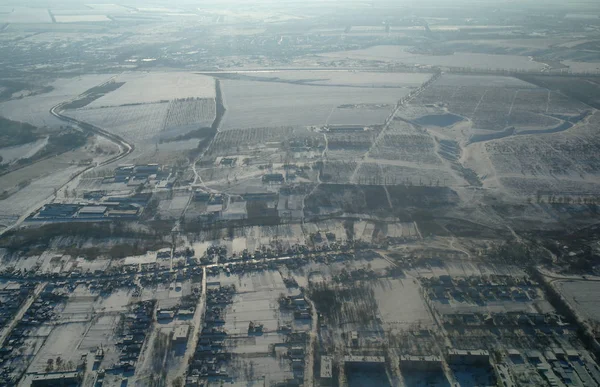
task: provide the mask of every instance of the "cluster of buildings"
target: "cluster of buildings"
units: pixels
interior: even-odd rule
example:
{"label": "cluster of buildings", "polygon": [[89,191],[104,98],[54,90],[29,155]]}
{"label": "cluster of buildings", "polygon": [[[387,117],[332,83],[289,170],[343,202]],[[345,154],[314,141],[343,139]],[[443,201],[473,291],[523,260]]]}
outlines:
{"label": "cluster of buildings", "polygon": [[[178,303],[175,305],[165,305],[161,302],[156,312],[156,320],[160,322],[167,322],[177,317],[180,319],[188,319],[192,318],[196,310],[197,301],[200,295],[197,291],[184,298]],[[170,285],[170,289],[178,292],[182,290],[182,282],[176,282]]]}
{"label": "cluster of buildings", "polygon": [[[6,326],[16,314],[20,307],[34,289],[36,285],[35,283],[25,283],[21,284],[16,282],[10,282],[8,283],[4,283],[0,285],[0,326]],[[0,351],[3,352],[4,348],[1,348]],[[0,353],[0,359],[3,355]]]}
{"label": "cluster of buildings", "polygon": [[[15,326],[2,344],[0,351],[0,385],[17,385],[17,381],[25,370],[20,368],[23,367],[22,348],[30,345],[31,336],[35,329],[55,317],[57,307],[66,301],[66,295],[72,288],[46,286]],[[76,369],[60,370],[69,372],[56,372],[52,369],[48,369],[47,372],[32,375],[33,380],[32,385],[41,386],[54,386],[57,380],[65,380],[67,387],[70,381],[79,380],[80,363]],[[28,293],[33,290],[24,285],[19,285],[19,288],[11,286],[11,293],[20,292]]]}
{"label": "cluster of buildings", "polygon": [[100,191],[95,191],[87,195],[91,198],[97,198],[95,202],[69,203],[51,203],[45,205],[26,220],[31,221],[48,221],[55,222],[66,221],[70,222],[75,221],[96,221],[126,219],[135,219],[139,217],[150,199],[151,194],[145,194],[141,193],[130,196],[103,196]]}
{"label": "cluster of buildings", "polygon": [[[535,349],[520,351],[516,349],[509,349],[507,352],[507,357],[512,366],[521,368],[525,365],[534,372],[538,373],[547,384],[551,386],[595,386],[600,385],[600,367],[594,362],[575,349],[565,349],[554,347],[543,350],[535,350]],[[511,384],[505,378],[501,378],[503,387]],[[511,366],[508,370],[510,373]]]}
{"label": "cluster of buildings", "polygon": [[158,188],[171,188],[175,182],[175,176],[158,164],[145,164],[141,165],[125,165],[115,168],[113,175],[102,180],[102,184],[121,183],[126,184],[131,193],[135,188],[135,193],[124,196],[111,196],[108,189],[97,189],[84,192],[82,201],[70,203],[55,203],[47,204],[27,218],[28,221],[49,222],[72,221],[93,221],[127,219],[135,219],[139,217],[151,198],[151,193],[141,193],[139,188],[151,184]]}
{"label": "cluster of buildings", "polygon": [[278,220],[278,211],[277,207],[279,196],[277,193],[269,192],[255,192],[240,194],[231,194],[211,193],[200,190],[193,192],[193,200],[200,206],[201,212],[199,218],[203,221],[209,223],[236,221],[240,221],[248,219],[254,219],[258,221],[269,219]]}
{"label": "cluster of buildings", "polygon": [[293,380],[289,380],[287,385],[301,385],[304,378],[304,375],[306,363],[305,359],[306,353],[306,348],[308,340],[308,336],[306,332],[298,331],[289,331],[286,336],[287,354],[287,358],[290,363],[294,378]]}
{"label": "cluster of buildings", "polygon": [[422,285],[427,289],[427,295],[429,299],[445,302],[452,300],[459,302],[467,301],[479,304],[484,304],[493,301],[509,301],[522,302],[535,300],[539,298],[539,288],[537,284],[528,279],[512,277],[513,276],[492,276],[488,278],[476,277],[454,278],[448,275],[443,275],[439,277],[427,278],[421,278]]}
{"label": "cluster of buildings", "polygon": [[[150,332],[150,327],[153,321],[153,313],[156,301],[153,300],[139,302],[133,305],[128,313],[123,316],[124,320],[123,330],[120,334],[120,338],[117,343],[117,347],[120,351],[119,358],[119,362],[113,365],[113,370],[118,370],[127,371],[135,369],[146,335]],[[96,354],[96,363],[101,364],[104,354],[100,347]]]}
{"label": "cluster of buildings", "polygon": [[193,358],[189,365],[188,374],[186,381],[186,385],[193,386],[198,386],[200,379],[209,377],[222,379],[228,377],[227,367],[227,363],[231,358],[231,353],[227,352],[224,342],[227,337],[227,332],[223,329],[224,317],[222,313],[223,308],[232,303],[236,290],[234,286],[221,286],[217,283],[210,286],[206,292],[206,302],[207,318],[201,332]]}
{"label": "cluster of buildings", "polygon": [[141,214],[143,207],[133,204],[107,203],[100,205],[91,204],[87,205],[81,204],[68,204],[56,203],[48,204],[43,207],[36,213],[31,216],[26,220],[31,221],[93,221],[123,219],[132,219],[136,218]]}
{"label": "cluster of buildings", "polygon": [[294,317],[296,319],[311,319],[311,309],[310,305],[306,300],[303,294],[298,294],[300,295],[282,297],[279,301],[280,307],[289,310],[293,311]]}
{"label": "cluster of buildings", "polygon": [[460,326],[479,326],[486,325],[490,327],[497,326],[521,326],[530,327],[549,332],[556,329],[562,330],[570,324],[564,322],[560,316],[554,313],[549,313],[545,314],[536,312],[508,311],[506,312],[467,312],[445,313],[440,318],[442,323],[445,327]]}
{"label": "cluster of buildings", "polygon": [[141,165],[123,165],[116,168],[113,175],[104,179],[102,183],[124,183],[130,186],[134,186],[144,185],[148,183],[154,182],[157,187],[166,188],[172,187],[175,182],[175,179],[170,171],[165,170],[158,164],[145,164]]}

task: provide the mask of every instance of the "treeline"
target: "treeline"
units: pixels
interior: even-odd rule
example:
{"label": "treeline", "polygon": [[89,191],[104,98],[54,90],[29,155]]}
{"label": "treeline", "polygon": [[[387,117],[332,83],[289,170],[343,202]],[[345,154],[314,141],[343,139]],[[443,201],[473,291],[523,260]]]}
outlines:
{"label": "treeline", "polygon": [[348,323],[358,323],[362,325],[368,325],[373,322],[378,308],[373,289],[365,285],[356,283],[351,287],[343,288],[323,282],[310,285],[308,291],[309,298],[313,301],[318,311],[327,319],[339,324]]}
{"label": "treeline", "polygon": [[68,130],[55,135],[51,135],[48,140],[48,144],[39,152],[33,157],[39,158],[51,155],[58,154],[80,147],[86,144],[88,135],[76,130]]}
{"label": "treeline", "polygon": [[[596,210],[592,207],[600,203],[600,195],[582,195],[574,194],[572,195],[568,193],[563,194],[557,193],[548,193],[536,192],[535,202],[539,204],[543,203],[556,204],[565,204],[592,205],[591,209]],[[535,199],[531,198],[528,198],[528,202],[531,202]]]}
{"label": "treeline", "polygon": [[212,128],[208,127],[201,127],[203,128],[196,129],[175,137],[163,139],[160,139],[159,143],[184,141],[192,139],[197,139],[208,138],[214,136],[215,132]]}
{"label": "treeline", "polygon": [[118,89],[126,82],[116,82],[112,81],[105,84],[87,90],[81,98],[72,101],[62,106],[65,109],[75,109],[84,107],[108,93]]}
{"label": "treeline", "polygon": [[[78,148],[86,144],[87,140],[88,134],[82,132],[71,128],[61,128],[60,132],[46,130],[42,131],[36,127],[25,123],[13,121],[0,117],[0,147],[21,145],[33,142],[45,136],[48,136],[48,142],[42,149],[30,157],[18,159],[15,163],[0,165],[0,174],[4,174],[34,163],[44,158],[60,154],[70,150]],[[0,157],[0,164],[3,162]]]}
{"label": "treeline", "polygon": [[71,129],[71,130],[53,135],[49,137],[48,142],[45,147],[31,157],[18,159],[14,164],[0,167],[0,174],[7,173],[20,168],[34,163],[44,158],[60,154],[80,147],[86,144],[88,135],[79,131]]}
{"label": "treeline", "polygon": [[215,81],[216,99],[215,97],[216,107],[216,115],[215,119],[212,124],[210,130],[204,131],[204,136],[199,143],[197,148],[201,152],[206,151],[209,146],[216,135],[221,122],[226,112],[226,109],[223,103],[222,91],[221,89],[220,82],[217,78]]}
{"label": "treeline", "polygon": [[0,147],[8,147],[26,144],[37,140],[40,136],[36,132],[38,128],[27,123],[19,122],[4,118],[5,117],[0,117]]}
{"label": "treeline", "polygon": [[142,240],[137,240],[132,243],[120,243],[104,248],[95,246],[86,248],[73,246],[61,249],[64,254],[74,257],[83,257],[90,260],[93,260],[103,256],[118,259],[145,254],[149,251],[156,251],[170,246],[169,243],[158,240],[150,239],[146,239]]}
{"label": "treeline", "polygon": [[160,234],[153,229],[148,230],[140,229],[132,229],[128,224],[120,222],[109,222],[91,223],[75,222],[73,223],[58,223],[34,227],[11,230],[0,237],[0,248],[4,248],[12,252],[19,252],[26,253],[32,250],[48,248],[54,239],[64,237],[72,237],[86,239],[134,238],[141,241],[147,240],[160,242]]}

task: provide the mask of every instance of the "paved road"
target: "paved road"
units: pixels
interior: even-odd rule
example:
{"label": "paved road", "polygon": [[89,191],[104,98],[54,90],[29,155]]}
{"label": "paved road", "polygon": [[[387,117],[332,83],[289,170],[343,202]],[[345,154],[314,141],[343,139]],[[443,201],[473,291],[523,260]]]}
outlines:
{"label": "paved road", "polygon": [[304,382],[303,386],[308,387],[313,386],[314,382],[314,377],[313,373],[314,367],[314,352],[315,344],[317,339],[318,319],[317,310],[312,300],[305,296],[306,300],[307,300],[311,307],[311,330],[309,333],[309,342],[307,347],[306,356],[305,366],[304,371]]}
{"label": "paved road", "polygon": [[18,323],[23,317],[26,312],[44,289],[48,282],[43,282],[38,285],[33,292],[23,304],[16,315],[12,319],[10,323],[4,327],[0,336],[0,346],[3,346],[5,341],[11,332]]}
{"label": "paved road", "polygon": [[[59,281],[72,282],[93,280],[114,279],[124,279],[141,274],[163,273],[170,273],[171,269],[169,268],[159,270],[143,272],[107,274],[101,275],[87,275],[76,277],[62,277],[52,278],[53,281]],[[237,266],[251,263],[255,264],[260,263],[265,263],[290,260],[292,259],[299,258],[296,256],[283,256],[279,257],[259,259],[246,260],[204,265],[188,265],[184,267],[190,269],[188,268],[202,267],[204,270],[217,267],[222,268],[229,266]],[[24,277],[17,275],[0,275],[0,281],[13,281],[21,283],[45,281],[50,279],[46,276],[40,276]],[[333,250],[331,253],[335,253]]]}
{"label": "paved road", "polygon": [[372,150],[376,147],[378,143],[383,137],[385,133],[392,123],[400,110],[408,102],[415,98],[440,77],[441,73],[435,73],[432,77],[417,89],[412,91],[398,102],[392,112],[387,118],[381,130],[373,141],[371,146],[363,156],[359,158],[355,169],[349,180],[350,184],[358,184],[357,180],[359,171],[361,167],[364,163],[366,158],[368,158]]}
{"label": "paved road", "polygon": [[[70,184],[74,180],[84,173],[100,166],[104,166],[110,164],[123,158],[130,154],[134,150],[134,146],[126,141],[122,138],[105,130],[90,124],[69,117],[62,114],[61,110],[63,106],[72,101],[87,96],[84,93],[68,101],[62,102],[52,107],[49,112],[54,116],[63,121],[76,126],[85,132],[90,132],[102,137],[104,137],[113,142],[119,147],[120,151],[117,155],[113,156],[98,164],[87,167],[76,173],[63,185],[56,191],[59,191]],[[15,223],[10,226],[0,230],[1,235],[21,225],[29,215],[29,214],[55,199],[55,195],[51,195],[39,203],[34,206],[22,215]],[[110,82],[114,77],[108,81],[98,86],[99,87],[103,86]]]}
{"label": "paved road", "polygon": [[188,365],[195,352],[198,342],[200,338],[201,328],[203,324],[206,306],[207,278],[206,267],[204,267],[203,270],[202,287],[202,291],[200,299],[197,305],[193,320],[193,331],[190,336],[182,364],[182,369],[178,375],[184,376],[186,374]]}

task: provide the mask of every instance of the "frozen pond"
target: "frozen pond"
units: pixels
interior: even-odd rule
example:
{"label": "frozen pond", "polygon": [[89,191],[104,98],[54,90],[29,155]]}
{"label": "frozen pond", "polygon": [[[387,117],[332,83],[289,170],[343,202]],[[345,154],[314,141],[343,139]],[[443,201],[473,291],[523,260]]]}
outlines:
{"label": "frozen pond", "polygon": [[448,127],[453,125],[463,120],[463,118],[459,116],[452,114],[447,114],[433,115],[429,115],[421,117],[416,120],[417,123],[424,126],[429,126]]}

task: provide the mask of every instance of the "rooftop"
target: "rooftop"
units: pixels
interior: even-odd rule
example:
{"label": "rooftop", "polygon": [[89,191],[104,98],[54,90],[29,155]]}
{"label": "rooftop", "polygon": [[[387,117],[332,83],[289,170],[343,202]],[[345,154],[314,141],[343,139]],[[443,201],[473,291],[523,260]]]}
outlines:
{"label": "rooftop", "polygon": [[320,377],[323,378],[331,378],[332,376],[332,358],[329,356],[322,356],[321,358]]}
{"label": "rooftop", "polygon": [[107,211],[107,207],[105,206],[84,206],[79,210],[79,214],[102,214]]}
{"label": "rooftop", "polygon": [[175,328],[173,337],[175,340],[180,339],[186,339],[189,331],[189,325],[180,325]]}

